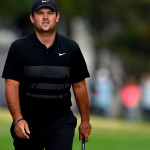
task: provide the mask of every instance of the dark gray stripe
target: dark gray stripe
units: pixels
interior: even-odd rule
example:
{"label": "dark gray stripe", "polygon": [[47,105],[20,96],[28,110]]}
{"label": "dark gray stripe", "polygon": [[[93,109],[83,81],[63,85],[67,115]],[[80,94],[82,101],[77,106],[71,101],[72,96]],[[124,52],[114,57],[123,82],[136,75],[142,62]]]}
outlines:
{"label": "dark gray stripe", "polygon": [[58,66],[24,66],[24,77],[27,78],[41,78],[39,77],[44,78],[69,78],[70,76],[70,67]]}
{"label": "dark gray stripe", "polygon": [[67,88],[60,90],[54,90],[44,89],[40,89],[30,88],[24,87],[24,89],[26,92],[24,93],[29,92],[33,94],[47,95],[59,95],[68,93],[69,90],[70,92],[70,88],[71,87]]}
{"label": "dark gray stripe", "polygon": [[32,83],[36,82],[34,83],[44,83],[59,84],[64,84],[70,82],[70,79],[68,78],[48,78],[44,77],[40,78],[42,77],[36,78],[38,77],[29,77],[31,78],[26,78],[25,77],[24,82]]}
{"label": "dark gray stripe", "polygon": [[63,84],[56,84],[42,83],[28,83],[24,85],[26,86],[25,87],[37,89],[41,89],[56,90],[61,90],[71,87],[71,84],[67,83]]}
{"label": "dark gray stripe", "polygon": [[63,95],[42,95],[36,94],[32,94],[28,92],[24,95],[31,97],[32,98],[41,98],[54,99],[61,99],[69,95],[68,93],[67,93]]}

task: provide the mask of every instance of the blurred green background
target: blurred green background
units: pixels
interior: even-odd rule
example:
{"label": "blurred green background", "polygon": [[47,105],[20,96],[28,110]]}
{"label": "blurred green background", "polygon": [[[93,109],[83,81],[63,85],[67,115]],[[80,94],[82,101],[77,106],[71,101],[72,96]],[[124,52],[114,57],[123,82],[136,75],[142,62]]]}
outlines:
{"label": "blurred green background", "polygon": [[[122,60],[125,66],[125,73],[134,74],[140,76],[142,72],[149,71],[149,64],[150,44],[149,46],[150,32],[150,0],[128,0],[124,1],[116,0],[82,0],[78,1],[74,0],[56,0],[61,17],[59,27],[64,23],[63,29],[66,35],[71,36],[72,33],[70,25],[73,19],[77,17],[81,17],[82,19],[86,19],[90,27],[89,29],[94,43],[95,51],[98,51],[103,48],[109,48],[113,53],[117,53]],[[18,0],[6,0],[1,2],[0,9],[0,26],[14,30],[19,30],[19,35],[23,35],[27,33],[32,30],[31,24],[29,18],[29,14],[31,11],[33,0],[22,0],[21,2]]]}
{"label": "blurred green background", "polygon": [[[150,67],[150,0],[128,0],[124,1],[116,0],[79,0],[81,1],[73,0],[56,0],[57,5],[60,13],[60,20],[57,26],[57,31],[71,38],[78,42],[84,55],[91,77],[87,82],[90,100],[91,120],[93,126],[93,130],[90,138],[90,142],[86,144],[86,150],[90,149],[99,150],[103,149],[108,150],[148,150],[150,146],[150,125],[149,120],[145,119],[142,102],[143,97],[141,96],[138,105],[138,110],[139,116],[137,120],[128,120],[124,118],[123,110],[123,105],[120,96],[120,91],[124,84],[127,77],[131,75],[136,79],[136,83],[140,88],[143,81],[143,75],[147,74],[149,77]],[[12,42],[20,37],[33,31],[33,27],[29,19],[29,15],[31,11],[33,0],[7,0],[1,1],[0,10],[0,74],[2,74],[4,64],[9,47]],[[114,86],[113,94],[111,103],[108,108],[108,115],[105,117],[95,111],[95,107],[93,105],[93,96],[95,92],[92,87],[97,71],[103,68],[108,70]],[[11,123],[11,119],[6,108],[4,89],[4,80],[0,78],[0,149],[4,150],[12,149],[12,140],[10,136],[9,129]],[[74,150],[80,149],[81,144],[78,140],[78,135],[76,130],[74,146]],[[73,105],[72,110],[78,115],[78,110],[73,97],[72,100]]]}

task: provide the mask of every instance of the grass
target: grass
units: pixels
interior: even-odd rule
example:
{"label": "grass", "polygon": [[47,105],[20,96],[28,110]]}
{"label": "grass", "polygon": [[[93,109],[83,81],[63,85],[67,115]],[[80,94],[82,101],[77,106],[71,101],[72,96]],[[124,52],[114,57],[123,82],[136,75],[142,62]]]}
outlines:
{"label": "grass", "polygon": [[[93,126],[92,132],[89,138],[89,142],[87,143],[86,144],[86,150],[149,150],[150,148],[150,123],[146,122],[131,123],[121,120],[117,120],[103,119],[95,116],[91,116],[91,120],[92,128]],[[6,109],[0,109],[0,150],[13,150],[12,139],[9,130],[11,122],[11,117]],[[81,143],[78,139],[78,128],[76,128],[76,132],[74,140],[73,149],[74,150],[80,150],[81,148]],[[79,118],[77,115],[78,119],[78,126],[79,124]]]}
{"label": "grass", "polygon": [[[91,132],[89,143],[86,144],[86,150],[111,150],[149,150],[150,146],[150,123],[142,122],[135,123],[131,123],[121,120],[116,120],[104,119],[92,116],[91,117],[91,123],[93,127],[92,134]],[[80,146],[78,142],[77,141],[77,134],[75,135],[74,150],[76,150],[80,149]]]}
{"label": "grass", "polygon": [[1,109],[0,107],[0,150],[13,150],[12,143],[13,142],[11,138],[10,132],[9,132],[11,121],[11,117],[6,109]]}

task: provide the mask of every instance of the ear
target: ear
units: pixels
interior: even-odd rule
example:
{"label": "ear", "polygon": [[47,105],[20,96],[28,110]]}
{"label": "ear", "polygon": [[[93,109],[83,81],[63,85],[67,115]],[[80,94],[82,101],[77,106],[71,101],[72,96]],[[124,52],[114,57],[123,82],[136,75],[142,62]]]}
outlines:
{"label": "ear", "polygon": [[61,14],[57,13],[56,22],[58,22],[60,17],[60,15]]}
{"label": "ear", "polygon": [[32,14],[30,14],[30,19],[32,23],[33,25],[34,23],[34,18]]}

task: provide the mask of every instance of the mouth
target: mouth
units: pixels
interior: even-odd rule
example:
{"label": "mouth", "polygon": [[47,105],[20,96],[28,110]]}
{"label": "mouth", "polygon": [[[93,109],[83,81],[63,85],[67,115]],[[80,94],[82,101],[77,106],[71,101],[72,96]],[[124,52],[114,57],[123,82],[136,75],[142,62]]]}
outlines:
{"label": "mouth", "polygon": [[48,25],[50,23],[48,22],[42,22],[43,25]]}

